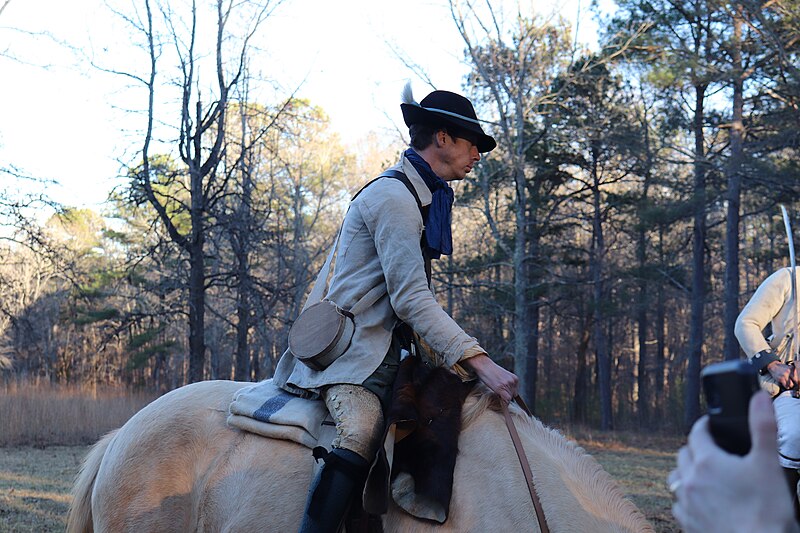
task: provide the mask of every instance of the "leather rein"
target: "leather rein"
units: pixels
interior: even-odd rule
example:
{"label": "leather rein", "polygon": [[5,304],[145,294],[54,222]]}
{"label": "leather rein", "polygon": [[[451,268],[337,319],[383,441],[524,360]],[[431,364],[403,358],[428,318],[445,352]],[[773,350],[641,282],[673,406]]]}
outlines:
{"label": "leather rein", "polygon": [[[535,488],[531,469],[523,448],[522,444],[506,403],[501,401],[503,415],[516,452],[520,462],[525,478],[530,495],[536,514],[540,529],[542,533],[549,533],[549,529],[547,525],[542,506]],[[516,396],[514,399],[527,415],[532,417],[532,414],[520,396]]]}

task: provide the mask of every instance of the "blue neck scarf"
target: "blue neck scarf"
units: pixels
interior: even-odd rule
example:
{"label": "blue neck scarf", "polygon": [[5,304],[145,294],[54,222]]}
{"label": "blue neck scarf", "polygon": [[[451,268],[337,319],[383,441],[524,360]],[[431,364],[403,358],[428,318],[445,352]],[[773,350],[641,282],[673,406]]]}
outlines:
{"label": "blue neck scarf", "polygon": [[431,258],[437,259],[442,255],[450,255],[452,251],[451,212],[455,194],[449,184],[436,174],[427,162],[410,147],[404,154],[425,182],[432,194],[432,200],[425,225],[425,233],[427,244]]}

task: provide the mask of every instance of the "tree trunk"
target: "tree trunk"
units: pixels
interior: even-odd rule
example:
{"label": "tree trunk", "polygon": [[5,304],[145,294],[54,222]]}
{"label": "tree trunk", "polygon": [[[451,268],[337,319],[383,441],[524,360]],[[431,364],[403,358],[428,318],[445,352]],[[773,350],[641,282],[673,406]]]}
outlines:
{"label": "tree trunk", "polygon": [[521,169],[516,169],[516,216],[515,241],[513,258],[514,270],[515,319],[514,326],[514,360],[515,366],[514,371],[520,381],[520,389],[523,393],[523,398],[526,402],[532,402],[534,397],[527,395],[530,378],[528,366],[529,358],[529,350],[527,330],[530,326],[529,320],[527,291],[528,285],[527,281],[526,256],[527,249],[526,244],[527,236],[526,225],[526,192],[523,173]]}
{"label": "tree trunk", "polygon": [[528,316],[530,325],[528,329],[528,354],[526,366],[528,377],[522,392],[531,411],[535,413],[536,395],[538,376],[538,359],[539,351],[538,346],[540,326],[540,307],[535,300],[531,300]]}
{"label": "tree trunk", "polygon": [[[528,353],[526,367],[528,377],[521,394],[526,399],[531,410],[535,413],[536,393],[538,385],[540,320],[541,316],[541,308],[538,296],[528,298],[528,318],[529,322],[528,335]],[[536,260],[527,262],[526,269],[527,284],[529,289],[531,283],[537,283],[539,279],[539,273],[536,267]],[[528,237],[531,257],[538,257],[538,241],[535,235]],[[527,221],[528,226],[532,225],[533,217],[528,215]]]}
{"label": "tree trunk", "polygon": [[[656,311],[656,317],[654,326],[656,338],[655,371],[654,395],[655,397],[655,412],[659,419],[664,413],[665,401],[664,386],[665,382],[666,340],[666,316],[665,293],[663,283],[657,283]],[[663,246],[663,226],[659,226],[659,233],[658,249],[659,259],[659,264],[662,265],[662,270],[666,267]]]}
{"label": "tree trunk", "polygon": [[[650,425],[650,377],[648,372],[647,363],[648,359],[647,348],[648,317],[647,312],[648,293],[647,280],[640,278],[639,282],[638,295],[639,300],[637,314],[637,340],[639,357],[637,369],[637,386],[638,392],[637,405],[638,417],[640,425],[646,427]],[[643,269],[643,261],[640,257],[640,270]]]}
{"label": "tree trunk", "polygon": [[455,318],[453,314],[454,312],[454,273],[453,254],[450,254],[447,258],[447,291],[446,295],[447,307],[446,311],[451,317]]}
{"label": "tree trunk", "polygon": [[605,245],[603,232],[599,176],[597,166],[597,148],[592,148],[592,187],[593,205],[592,228],[593,232],[592,247],[592,252],[590,256],[590,268],[593,287],[593,336],[597,359],[598,385],[601,416],[601,430],[609,430],[613,428],[612,394],[611,385],[611,361],[605,328],[606,324],[605,307],[605,289],[603,276],[605,249]]}
{"label": "tree trunk", "polygon": [[734,336],[734,328],[739,309],[740,274],[739,269],[739,230],[742,178],[741,170],[743,155],[743,136],[744,132],[743,119],[743,76],[741,50],[741,38],[742,28],[741,5],[737,4],[733,22],[733,38],[731,54],[733,71],[733,80],[732,121],[730,129],[730,158],[727,170],[727,202],[725,252],[726,263],[724,281],[724,338],[723,353],[726,360],[738,359],[740,354],[739,345]]}
{"label": "tree trunk", "polygon": [[250,304],[249,295],[251,288],[249,273],[249,266],[247,260],[246,254],[242,254],[238,259],[238,275],[239,279],[237,297],[236,353],[235,358],[234,379],[238,381],[248,381],[250,374],[250,358],[249,341],[250,319]]}
{"label": "tree trunk", "polygon": [[645,107],[641,124],[643,132],[646,161],[645,170],[643,174],[642,194],[638,204],[637,259],[639,272],[638,281],[638,294],[637,324],[638,334],[637,338],[639,358],[637,372],[637,405],[639,426],[648,427],[652,424],[652,413],[653,403],[651,399],[652,385],[654,378],[648,370],[649,358],[647,346],[647,340],[649,325],[648,309],[650,308],[649,295],[650,277],[647,273],[647,264],[648,228],[646,212],[650,202],[649,193],[652,178],[651,171],[653,163],[653,156],[650,144],[648,108]]}
{"label": "tree trunk", "polygon": [[204,261],[202,249],[202,236],[200,242],[196,244],[190,259],[189,302],[189,366],[188,383],[202,381],[205,362],[205,323],[204,319],[205,303],[204,272]]}
{"label": "tree trunk", "polygon": [[544,356],[542,359],[544,373],[543,386],[548,387],[552,386],[553,382],[553,370],[555,338],[556,325],[555,314],[552,310],[545,308],[545,311],[547,315],[547,333],[544,338],[544,342],[546,343],[546,348]]}
{"label": "tree trunk", "polygon": [[205,361],[205,275],[204,246],[205,238],[203,225],[202,198],[202,178],[199,174],[198,169],[190,168],[191,178],[191,219],[192,223],[191,238],[189,250],[190,260],[189,297],[189,364],[188,383],[203,381]]}
{"label": "tree trunk", "polygon": [[191,235],[189,243],[190,268],[189,291],[189,364],[188,383],[203,381],[205,362],[205,229],[204,220],[206,207],[203,188],[204,176],[202,158],[203,158],[202,133],[199,125],[202,124],[203,112],[199,99],[196,104],[196,127],[191,140],[193,151],[188,162],[190,178],[190,203]]}
{"label": "tree trunk", "polygon": [[705,289],[705,266],[706,208],[706,167],[703,130],[705,86],[699,85],[695,87],[696,93],[694,119],[695,160],[694,165],[694,214],[693,227],[691,308],[688,361],[686,379],[684,421],[687,431],[700,415],[699,395],[700,391],[700,371],[703,345]]}
{"label": "tree trunk", "polygon": [[[243,105],[241,116],[241,144],[243,152],[240,156],[240,173],[242,181],[242,194],[234,223],[233,243],[234,253],[236,257],[237,279],[237,295],[236,353],[234,368],[234,379],[238,381],[248,381],[250,377],[250,351],[249,342],[251,303],[250,297],[252,285],[249,260],[252,220],[252,216],[250,208],[252,200],[252,184],[251,171],[246,151],[247,127],[247,115]],[[245,80],[244,88],[246,99],[247,91],[247,84]]]}
{"label": "tree trunk", "polygon": [[[639,272],[638,281],[637,330],[637,341],[639,357],[637,372],[637,387],[638,391],[637,406],[639,425],[646,427],[650,424],[650,385],[652,381],[648,371],[647,335],[649,326],[647,310],[649,305],[648,284],[648,279],[645,273],[647,262],[647,237],[643,217],[640,211],[637,235],[637,248],[636,252]],[[649,177],[645,175],[645,182],[641,202],[641,206],[646,206],[648,195],[649,185],[648,181]]]}
{"label": "tree trunk", "polygon": [[573,403],[573,422],[579,423],[583,423],[587,422],[587,414],[588,400],[587,396],[588,384],[588,372],[587,355],[590,338],[590,328],[592,317],[592,312],[589,308],[586,318],[580,331],[580,341],[576,353],[576,362],[574,388]]}

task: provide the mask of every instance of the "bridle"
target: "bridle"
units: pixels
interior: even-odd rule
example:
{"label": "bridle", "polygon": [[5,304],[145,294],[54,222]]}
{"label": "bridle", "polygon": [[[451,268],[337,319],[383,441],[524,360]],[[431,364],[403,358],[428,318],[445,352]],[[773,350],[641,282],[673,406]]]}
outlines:
{"label": "bridle", "polygon": [[[549,529],[544,514],[543,509],[534,485],[531,468],[526,456],[520,439],[506,403],[501,401],[503,415],[516,452],[522,468],[530,495],[536,514],[540,529],[542,533],[549,533]],[[525,403],[519,395],[513,398],[528,416],[533,416]]]}

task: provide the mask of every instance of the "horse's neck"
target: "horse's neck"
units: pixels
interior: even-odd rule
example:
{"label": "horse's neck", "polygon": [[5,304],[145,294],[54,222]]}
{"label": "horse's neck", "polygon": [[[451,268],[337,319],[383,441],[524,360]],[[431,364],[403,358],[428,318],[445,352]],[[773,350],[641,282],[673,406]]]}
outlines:
{"label": "horse's neck", "polygon": [[[512,417],[533,473],[534,483],[549,524],[555,521],[561,525],[569,523],[577,526],[574,531],[614,530],[619,531],[652,531],[641,513],[626,499],[612,478],[584,450],[555,430],[544,426],[539,420],[529,417],[516,407],[511,407]],[[493,517],[512,529],[524,523],[524,529],[530,530],[536,521],[523,473],[502,414],[496,410],[497,406],[484,394],[474,394],[465,402],[459,461],[469,463],[457,468],[455,483],[460,484],[460,490],[470,489],[479,492],[484,511],[492,515],[492,506],[507,510],[514,506],[507,516]]]}

